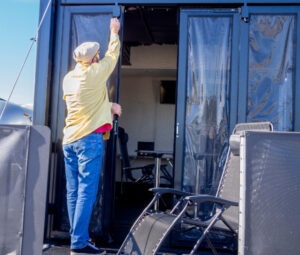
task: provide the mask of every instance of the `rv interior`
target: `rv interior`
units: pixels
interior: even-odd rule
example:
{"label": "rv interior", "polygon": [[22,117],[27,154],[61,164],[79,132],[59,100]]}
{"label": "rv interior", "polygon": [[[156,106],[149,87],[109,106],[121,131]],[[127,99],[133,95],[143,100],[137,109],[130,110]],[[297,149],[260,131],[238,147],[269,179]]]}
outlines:
{"label": "rv interior", "polygon": [[[162,151],[167,153],[162,155],[159,180],[160,186],[173,187],[173,155],[174,139],[177,63],[178,30],[177,19],[177,8],[157,8],[141,6],[137,7],[126,7],[124,14],[124,31],[122,61],[120,84],[120,103],[124,114],[119,120],[119,133],[116,168],[115,189],[114,232],[123,239],[133,222],[152,198],[152,194],[148,190],[156,185],[155,164],[155,155],[148,153],[143,153],[143,150],[150,151]],[[135,168],[142,167],[142,169],[126,169],[126,167]]]}

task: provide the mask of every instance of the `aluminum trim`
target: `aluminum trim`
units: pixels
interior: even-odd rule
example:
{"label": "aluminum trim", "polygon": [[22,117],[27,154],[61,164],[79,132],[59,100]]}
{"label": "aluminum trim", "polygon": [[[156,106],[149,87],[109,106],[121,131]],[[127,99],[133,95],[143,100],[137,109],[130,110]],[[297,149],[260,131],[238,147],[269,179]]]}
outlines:
{"label": "aluminum trim", "polygon": [[239,221],[238,242],[238,255],[244,255],[245,245],[245,207],[246,187],[246,143],[245,134],[244,132],[241,136],[240,151],[240,190],[239,211]]}

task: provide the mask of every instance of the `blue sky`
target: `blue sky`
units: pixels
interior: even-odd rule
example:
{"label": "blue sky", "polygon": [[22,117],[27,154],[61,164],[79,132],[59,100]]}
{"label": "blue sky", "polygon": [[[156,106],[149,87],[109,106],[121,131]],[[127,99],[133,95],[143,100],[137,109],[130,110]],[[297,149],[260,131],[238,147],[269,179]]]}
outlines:
{"label": "blue sky", "polygon": [[[1,0],[0,14],[0,32],[1,36],[0,45],[1,52],[0,75],[0,97],[6,99],[7,99],[12,88],[14,82],[20,69],[28,49],[31,43],[30,38],[34,37],[38,25],[39,11],[39,0]],[[24,68],[21,76],[17,84],[11,99],[11,102],[22,104],[32,104],[34,97],[35,62],[36,56],[36,43],[31,51],[30,55]]]}

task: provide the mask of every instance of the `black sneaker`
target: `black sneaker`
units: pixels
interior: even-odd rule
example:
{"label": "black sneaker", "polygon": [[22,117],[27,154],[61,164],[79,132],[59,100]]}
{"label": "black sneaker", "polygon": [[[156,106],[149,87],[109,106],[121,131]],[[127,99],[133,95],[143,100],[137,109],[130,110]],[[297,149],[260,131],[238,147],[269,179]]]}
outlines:
{"label": "black sneaker", "polygon": [[102,255],[106,254],[106,251],[104,250],[102,250],[96,247],[92,244],[89,242],[84,248],[76,249],[71,249],[71,255],[88,255],[93,254]]}

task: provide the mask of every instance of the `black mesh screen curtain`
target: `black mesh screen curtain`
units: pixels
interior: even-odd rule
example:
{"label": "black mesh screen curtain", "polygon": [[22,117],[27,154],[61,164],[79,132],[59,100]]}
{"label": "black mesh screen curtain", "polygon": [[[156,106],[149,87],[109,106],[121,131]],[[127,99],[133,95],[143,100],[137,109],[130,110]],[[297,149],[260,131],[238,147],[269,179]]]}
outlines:
{"label": "black mesh screen curtain", "polygon": [[[110,32],[109,28],[110,20],[112,16],[112,13],[104,13],[100,14],[73,14],[71,21],[71,44],[69,56],[70,69],[75,67],[75,62],[73,59],[73,52],[76,47],[82,43],[88,41],[95,41],[100,43],[100,58],[103,58],[107,49],[108,45]],[[103,193],[103,176],[105,165],[105,161],[104,159],[102,169],[98,195],[95,204],[90,226],[90,231],[95,234],[102,234],[102,225],[101,225],[103,214],[102,216]],[[69,227],[67,210],[66,201],[64,200],[61,210],[60,230],[69,231]],[[116,82],[108,82],[108,88],[110,92],[111,88],[116,86]],[[62,195],[65,199],[65,186],[62,187],[64,195]],[[115,95],[110,94],[110,98],[114,98]],[[111,90],[115,92],[115,89]],[[105,159],[105,154],[103,158]]]}
{"label": "black mesh screen curtain", "polygon": [[[101,14],[97,15],[85,14],[72,14],[72,28],[71,41],[72,47],[69,49],[71,50],[70,55],[71,60],[72,58],[72,53],[76,47],[82,43],[89,41],[94,41],[100,43],[100,58],[103,58],[107,49],[108,44],[109,40],[109,26],[112,15],[111,13],[109,14]],[[74,59],[72,62],[74,67],[75,62]]]}

